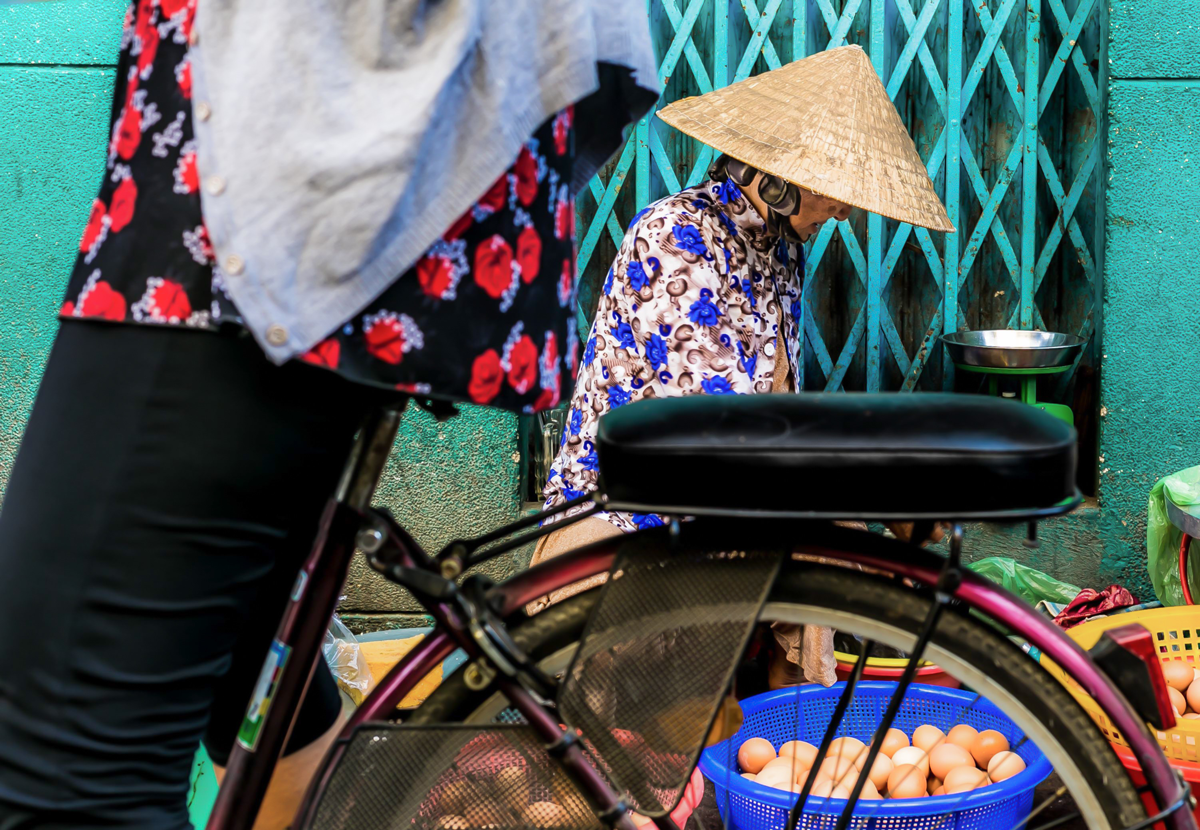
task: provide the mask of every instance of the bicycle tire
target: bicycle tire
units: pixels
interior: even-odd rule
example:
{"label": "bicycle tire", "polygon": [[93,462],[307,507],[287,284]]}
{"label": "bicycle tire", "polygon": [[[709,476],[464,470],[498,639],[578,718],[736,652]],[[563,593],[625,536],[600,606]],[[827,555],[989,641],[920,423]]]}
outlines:
{"label": "bicycle tire", "polygon": [[[1044,733],[1034,741],[1050,759],[1092,827],[1119,830],[1147,817],[1137,790],[1107,741],[1093,721],[1058,681],[990,625],[955,609],[943,613],[931,640],[929,658],[948,669],[947,662],[975,671],[977,683],[986,686],[989,675],[994,688],[984,694],[1029,734],[1040,724]],[[793,560],[783,569],[764,608],[763,619],[816,624],[859,621],[860,632],[878,635],[886,628],[914,639],[928,611],[931,598],[887,578],[847,568]],[[515,642],[538,661],[571,652],[600,593],[598,588],[569,599],[517,624],[510,630]],[[476,692],[466,687],[461,669],[450,676],[404,721],[408,723],[469,722],[488,720],[503,700],[490,687]],[[1009,698],[1009,706],[996,699]]]}

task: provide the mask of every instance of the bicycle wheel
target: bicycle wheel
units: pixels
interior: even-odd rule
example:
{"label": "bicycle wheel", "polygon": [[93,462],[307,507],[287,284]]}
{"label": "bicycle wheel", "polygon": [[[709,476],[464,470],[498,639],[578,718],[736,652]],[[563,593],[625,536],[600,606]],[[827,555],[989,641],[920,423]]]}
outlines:
{"label": "bicycle wheel", "polygon": [[[991,626],[965,613],[950,611],[942,615],[924,656],[990,701],[1017,725],[1048,758],[1089,827],[1120,829],[1144,819],[1146,814],[1135,787],[1102,733],[1061,684]],[[763,610],[761,621],[827,626],[906,651],[913,646],[932,599],[889,579],[855,570],[803,561],[791,561],[784,567]],[[565,671],[599,592],[593,590],[556,605],[512,628],[513,639],[551,674]],[[457,722],[481,724],[506,719],[507,700],[493,690],[469,690],[461,670],[450,676],[405,722],[411,724]]]}

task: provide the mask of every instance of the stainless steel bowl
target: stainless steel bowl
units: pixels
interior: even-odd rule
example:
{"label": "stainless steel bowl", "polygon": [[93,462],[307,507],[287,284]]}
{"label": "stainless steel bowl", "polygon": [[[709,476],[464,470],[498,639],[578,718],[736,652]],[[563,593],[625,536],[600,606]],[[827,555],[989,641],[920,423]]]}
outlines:
{"label": "stainless steel bowl", "polygon": [[1014,369],[1048,369],[1070,364],[1081,350],[1086,340],[1074,335],[1050,332],[1007,330],[956,331],[940,337],[955,364],[991,368]]}

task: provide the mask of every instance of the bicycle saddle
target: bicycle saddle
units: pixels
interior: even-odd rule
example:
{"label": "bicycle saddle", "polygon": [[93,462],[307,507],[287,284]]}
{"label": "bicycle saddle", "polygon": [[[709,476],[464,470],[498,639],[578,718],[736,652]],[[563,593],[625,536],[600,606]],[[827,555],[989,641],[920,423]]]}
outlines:
{"label": "bicycle saddle", "polygon": [[1075,484],[1076,436],[1074,428],[1030,405],[986,396],[946,394],[846,394],[699,396],[647,400],[614,410],[600,419],[597,440],[600,486],[614,509],[693,515],[759,512],[818,518],[899,519],[1020,519],[1066,512],[1079,501]]}

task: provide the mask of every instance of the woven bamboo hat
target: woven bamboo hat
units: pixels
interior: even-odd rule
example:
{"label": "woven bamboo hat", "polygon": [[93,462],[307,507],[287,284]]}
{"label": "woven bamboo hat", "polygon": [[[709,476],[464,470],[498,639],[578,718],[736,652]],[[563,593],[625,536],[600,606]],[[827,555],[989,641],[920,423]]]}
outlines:
{"label": "woven bamboo hat", "polygon": [[808,190],[892,219],[938,231],[953,232],[954,228],[910,136],[869,59],[859,46],[846,46],[825,51],[709,93],[676,101],[657,113],[663,121],[723,153]]}

